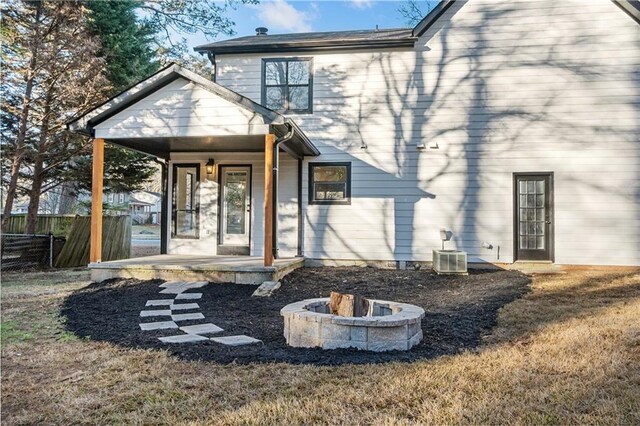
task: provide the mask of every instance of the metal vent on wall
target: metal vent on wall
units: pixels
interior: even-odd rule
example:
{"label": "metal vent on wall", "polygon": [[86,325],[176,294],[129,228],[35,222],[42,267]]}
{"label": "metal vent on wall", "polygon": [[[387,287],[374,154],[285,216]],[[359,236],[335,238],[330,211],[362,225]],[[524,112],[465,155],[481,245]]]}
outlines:
{"label": "metal vent on wall", "polygon": [[436,273],[441,274],[467,274],[467,252],[456,250],[433,250],[433,268]]}

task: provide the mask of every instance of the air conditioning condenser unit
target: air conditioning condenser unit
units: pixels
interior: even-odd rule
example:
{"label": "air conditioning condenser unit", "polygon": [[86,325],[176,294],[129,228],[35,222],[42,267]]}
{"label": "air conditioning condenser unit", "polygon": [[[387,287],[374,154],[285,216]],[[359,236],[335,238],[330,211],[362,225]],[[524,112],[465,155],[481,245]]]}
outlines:
{"label": "air conditioning condenser unit", "polygon": [[433,269],[436,273],[441,274],[463,275],[467,275],[467,252],[456,250],[433,250]]}

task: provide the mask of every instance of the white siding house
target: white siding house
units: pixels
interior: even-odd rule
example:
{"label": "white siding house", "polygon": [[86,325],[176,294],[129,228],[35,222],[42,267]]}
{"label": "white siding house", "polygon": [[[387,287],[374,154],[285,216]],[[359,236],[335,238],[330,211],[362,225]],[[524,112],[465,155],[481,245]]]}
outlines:
{"label": "white siding house", "polygon": [[[198,237],[175,236],[175,217],[167,226],[168,253],[223,253],[225,238],[237,242],[225,226],[247,226],[248,255],[265,255],[265,156],[262,146],[265,135],[284,123],[279,115],[268,115],[265,85],[273,84],[264,75],[268,61],[309,60],[309,112],[277,111],[296,124],[296,136],[306,151],[299,162],[294,152],[281,152],[277,199],[277,245],[280,256],[327,261],[431,261],[432,249],[441,247],[440,228],[453,232],[446,248],[467,250],[471,262],[508,263],[538,259],[563,264],[640,265],[640,10],[632,2],[601,0],[444,1],[413,30],[251,36],[197,47],[215,62],[215,83],[210,87],[185,75],[144,93],[101,122],[94,117],[106,116],[109,105],[80,124],[94,130],[95,137],[161,156],[167,160],[169,201],[175,200],[173,165],[196,164],[199,170]],[[348,202],[312,202],[309,169],[317,164],[349,164]],[[225,214],[224,170],[243,172],[248,169],[250,194],[245,204],[246,218]],[[220,97],[214,86],[223,86],[238,98]],[[216,170],[208,175],[205,164],[213,157]],[[275,132],[282,138],[284,126]]]}
{"label": "white siding house", "polygon": [[[513,172],[554,172],[555,262],[575,264],[640,264],[640,26],[611,1],[457,1],[416,43],[415,49],[314,53],[314,114],[292,116],[323,154],[313,161],[352,161],[352,205],[341,206],[304,205],[305,226],[304,253],[308,258],[426,260],[440,244],[439,229],[445,227],[454,233],[451,247],[468,251],[471,261],[513,262]],[[270,54],[218,55],[216,82],[255,100],[261,102],[261,60]],[[483,241],[492,244],[493,250],[482,248]]]}

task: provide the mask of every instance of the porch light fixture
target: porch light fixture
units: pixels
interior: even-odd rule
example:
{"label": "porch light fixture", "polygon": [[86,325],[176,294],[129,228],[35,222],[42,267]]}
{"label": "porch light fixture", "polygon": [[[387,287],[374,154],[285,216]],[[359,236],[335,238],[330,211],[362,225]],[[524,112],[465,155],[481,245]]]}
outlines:
{"label": "porch light fixture", "polygon": [[211,157],[206,164],[206,172],[209,176],[210,175],[214,173],[214,161]]}

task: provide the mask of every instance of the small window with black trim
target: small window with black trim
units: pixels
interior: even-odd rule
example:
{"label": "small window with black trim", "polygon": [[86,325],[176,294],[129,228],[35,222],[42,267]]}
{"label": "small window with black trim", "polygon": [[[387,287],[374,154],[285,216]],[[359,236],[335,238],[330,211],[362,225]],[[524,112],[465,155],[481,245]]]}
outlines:
{"label": "small window with black trim", "polygon": [[309,204],[350,204],[351,196],[351,163],[309,163]]}
{"label": "small window with black trim", "polygon": [[307,113],[312,113],[312,91],[313,81],[312,58],[275,58],[273,59],[263,59],[262,76],[262,104],[269,109],[282,112]]}

